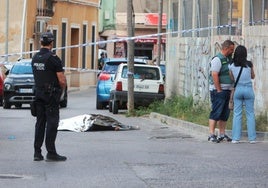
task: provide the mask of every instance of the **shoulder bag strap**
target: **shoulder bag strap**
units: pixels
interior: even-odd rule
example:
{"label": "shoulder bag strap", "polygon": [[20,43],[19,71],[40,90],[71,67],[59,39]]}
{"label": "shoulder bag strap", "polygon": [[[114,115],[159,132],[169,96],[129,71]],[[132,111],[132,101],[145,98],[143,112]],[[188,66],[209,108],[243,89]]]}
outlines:
{"label": "shoulder bag strap", "polygon": [[234,89],[235,88],[238,82],[242,72],[243,66],[241,66],[237,79],[234,85]]}

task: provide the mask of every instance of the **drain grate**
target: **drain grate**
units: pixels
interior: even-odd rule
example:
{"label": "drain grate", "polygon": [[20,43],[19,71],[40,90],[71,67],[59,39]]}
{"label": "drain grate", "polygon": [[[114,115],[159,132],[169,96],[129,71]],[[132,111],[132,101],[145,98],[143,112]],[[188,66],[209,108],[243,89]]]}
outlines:
{"label": "drain grate", "polygon": [[0,174],[0,179],[22,179],[25,177],[23,176],[11,174]]}

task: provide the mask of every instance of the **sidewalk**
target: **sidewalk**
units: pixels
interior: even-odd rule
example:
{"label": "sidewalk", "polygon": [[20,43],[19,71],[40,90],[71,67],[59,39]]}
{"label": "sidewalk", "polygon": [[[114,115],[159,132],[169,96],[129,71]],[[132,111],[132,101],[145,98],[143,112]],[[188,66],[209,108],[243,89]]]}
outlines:
{"label": "sidewalk", "polygon": [[[204,137],[204,139],[208,139],[207,138],[209,131],[208,127],[200,125],[185,121],[174,118],[164,115],[158,113],[152,112],[149,117],[151,119],[153,119],[160,122],[164,124],[176,126],[178,126],[188,132],[188,133],[197,135],[201,137]],[[257,132],[257,141],[268,141],[268,132]],[[242,133],[242,138],[243,140],[247,140],[247,133],[248,132],[244,131]],[[226,130],[226,134],[231,135],[231,130]],[[218,134],[219,130],[217,128],[216,130],[216,134]]]}
{"label": "sidewalk", "polygon": [[[184,130],[191,134],[194,134],[205,139],[207,139],[209,131],[208,127],[185,121],[174,118],[164,115],[158,113],[152,112],[149,117],[150,119],[169,125],[178,126]],[[268,132],[257,132],[257,141],[268,141]],[[84,87],[72,87],[68,88],[68,91],[71,92],[83,90],[85,90],[89,88],[93,88],[97,86],[86,86]],[[247,133],[248,132],[244,131],[242,133],[242,138],[243,140],[247,140]],[[226,134],[231,135],[231,130],[226,130]],[[217,134],[220,132],[219,131],[216,127],[215,133]]]}

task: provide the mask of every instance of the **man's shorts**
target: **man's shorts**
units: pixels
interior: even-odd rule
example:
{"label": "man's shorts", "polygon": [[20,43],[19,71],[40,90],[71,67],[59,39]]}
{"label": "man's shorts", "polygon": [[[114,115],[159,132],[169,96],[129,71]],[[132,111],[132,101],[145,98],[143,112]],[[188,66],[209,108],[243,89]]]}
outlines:
{"label": "man's shorts", "polygon": [[223,90],[223,91],[218,93],[217,90],[212,90],[211,92],[210,90],[211,103],[212,103],[211,107],[212,109],[210,113],[209,119],[211,119],[217,121],[221,120],[223,121],[227,121],[229,117],[230,111],[228,106],[230,97],[230,90]]}

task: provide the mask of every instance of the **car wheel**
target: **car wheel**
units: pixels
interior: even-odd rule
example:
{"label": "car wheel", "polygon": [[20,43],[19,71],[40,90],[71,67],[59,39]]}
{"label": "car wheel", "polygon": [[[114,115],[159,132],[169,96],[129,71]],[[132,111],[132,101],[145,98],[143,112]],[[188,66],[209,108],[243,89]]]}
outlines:
{"label": "car wheel", "polygon": [[112,101],[109,101],[109,112],[112,112]]}
{"label": "car wheel", "polygon": [[112,110],[113,114],[118,114],[118,101],[113,101],[112,104]]}
{"label": "car wheel", "polygon": [[66,108],[67,106],[68,101],[68,97],[67,92],[65,92],[64,97],[65,98],[61,101],[60,102],[60,107],[62,108]]}
{"label": "car wheel", "polygon": [[3,104],[3,100],[1,96],[0,98],[0,106],[4,105]]}
{"label": "car wheel", "polygon": [[11,108],[11,104],[4,99],[3,100],[3,108],[6,109],[10,109]]}
{"label": "car wheel", "polygon": [[97,99],[96,104],[96,109],[103,109],[103,103],[98,101]]}

